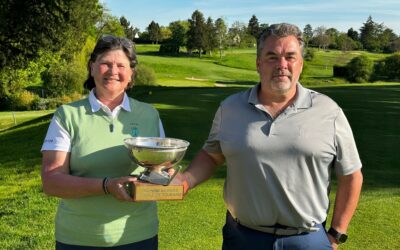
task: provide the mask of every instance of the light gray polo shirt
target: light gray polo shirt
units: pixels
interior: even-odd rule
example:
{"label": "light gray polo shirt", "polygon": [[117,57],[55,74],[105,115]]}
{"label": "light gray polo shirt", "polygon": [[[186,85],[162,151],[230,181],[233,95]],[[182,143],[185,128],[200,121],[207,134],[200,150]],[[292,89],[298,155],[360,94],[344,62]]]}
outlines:
{"label": "light gray polo shirt", "polygon": [[223,153],[226,159],[227,167],[227,174],[224,190],[224,200],[232,216],[249,225],[262,226],[270,226],[278,223],[287,226],[309,228],[326,220],[329,204],[330,177],[332,168],[340,175],[348,175],[361,168],[361,163],[350,126],[341,108],[327,96],[305,88],[298,83],[295,102],[283,112],[274,120],[266,111],[262,104],[258,102],[257,94],[260,83],[249,90],[232,95],[223,101],[216,113],[209,137],[203,148],[208,152],[215,153]]}

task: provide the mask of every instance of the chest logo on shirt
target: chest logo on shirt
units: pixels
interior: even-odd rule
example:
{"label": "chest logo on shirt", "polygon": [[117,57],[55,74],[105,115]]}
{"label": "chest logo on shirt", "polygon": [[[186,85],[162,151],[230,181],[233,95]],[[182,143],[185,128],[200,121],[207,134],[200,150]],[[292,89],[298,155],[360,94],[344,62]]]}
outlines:
{"label": "chest logo on shirt", "polygon": [[131,136],[133,137],[137,137],[139,134],[139,129],[137,127],[133,127],[131,131]]}

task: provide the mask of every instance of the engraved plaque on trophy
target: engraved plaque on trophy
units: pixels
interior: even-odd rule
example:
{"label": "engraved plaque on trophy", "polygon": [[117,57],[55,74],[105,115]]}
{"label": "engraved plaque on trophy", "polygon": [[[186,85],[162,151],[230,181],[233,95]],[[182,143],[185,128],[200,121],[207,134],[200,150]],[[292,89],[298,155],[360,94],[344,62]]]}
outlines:
{"label": "engraved plaque on trophy", "polygon": [[124,140],[125,145],[128,149],[133,162],[146,169],[136,177],[140,180],[133,185],[128,184],[127,189],[134,199],[136,201],[174,200],[179,200],[183,199],[184,193],[183,185],[174,184],[172,180],[182,167],[176,164],[183,158],[189,145],[188,141],[172,138],[146,137],[132,137]]}

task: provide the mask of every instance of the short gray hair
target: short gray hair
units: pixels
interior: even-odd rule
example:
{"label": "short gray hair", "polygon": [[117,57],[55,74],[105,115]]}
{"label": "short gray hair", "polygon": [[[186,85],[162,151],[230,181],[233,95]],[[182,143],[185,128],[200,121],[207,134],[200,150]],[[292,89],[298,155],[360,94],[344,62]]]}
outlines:
{"label": "short gray hair", "polygon": [[280,38],[290,36],[295,36],[299,42],[303,55],[304,47],[304,42],[302,34],[302,32],[296,25],[285,23],[280,23],[278,24],[273,24],[271,25],[262,32],[258,40],[257,47],[257,58],[260,56],[261,52],[264,47],[265,43],[265,41],[268,37],[273,36]]}

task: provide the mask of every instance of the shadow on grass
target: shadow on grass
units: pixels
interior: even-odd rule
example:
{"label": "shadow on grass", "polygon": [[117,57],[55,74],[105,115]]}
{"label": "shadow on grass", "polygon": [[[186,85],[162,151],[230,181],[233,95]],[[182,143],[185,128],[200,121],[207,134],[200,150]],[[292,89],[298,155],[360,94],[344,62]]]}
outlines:
{"label": "shadow on grass", "polygon": [[311,79],[326,80],[331,80],[336,79],[332,76],[306,76],[305,78]]}
{"label": "shadow on grass", "polygon": [[363,165],[364,181],[364,189],[385,188],[399,187],[400,171],[398,167],[400,163],[400,155],[397,150],[400,146],[400,85],[394,86],[366,86],[317,88],[316,90],[329,96],[337,102],[343,109],[347,117],[352,128]]}
{"label": "shadow on grass", "polygon": [[48,114],[43,116],[24,122],[12,127],[6,129],[1,131],[2,132],[6,132],[18,129],[24,127],[36,124],[40,122],[51,120],[53,114]]}
{"label": "shadow on grass", "polygon": [[41,158],[40,148],[41,148],[48,126],[53,114],[48,114],[20,124],[11,128],[6,129],[0,133],[0,172],[4,175],[3,171],[10,171],[17,174],[30,173],[35,170],[36,165],[40,164]]}
{"label": "shadow on grass", "polygon": [[246,85],[253,86],[257,84],[259,82],[251,81],[216,81],[217,84],[232,85]]}

